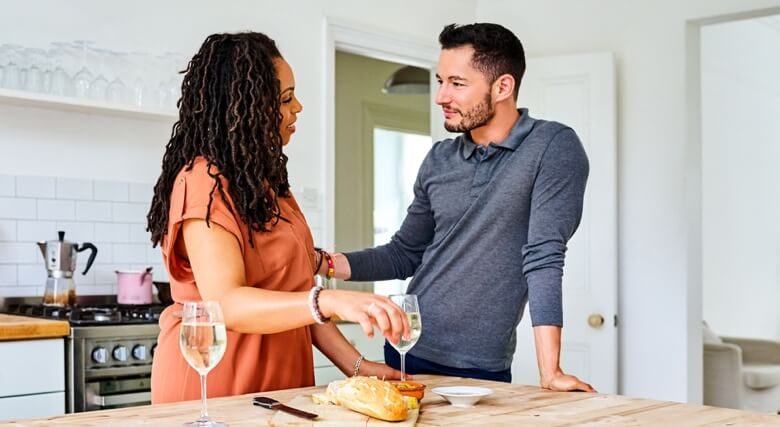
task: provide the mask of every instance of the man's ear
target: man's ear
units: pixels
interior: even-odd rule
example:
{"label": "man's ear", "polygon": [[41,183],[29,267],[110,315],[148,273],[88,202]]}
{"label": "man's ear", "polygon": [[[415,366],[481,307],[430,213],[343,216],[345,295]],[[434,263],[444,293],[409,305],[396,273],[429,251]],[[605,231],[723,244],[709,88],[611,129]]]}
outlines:
{"label": "man's ear", "polygon": [[493,97],[496,102],[499,102],[512,97],[514,93],[515,83],[514,77],[509,74],[503,74],[497,78],[493,85]]}

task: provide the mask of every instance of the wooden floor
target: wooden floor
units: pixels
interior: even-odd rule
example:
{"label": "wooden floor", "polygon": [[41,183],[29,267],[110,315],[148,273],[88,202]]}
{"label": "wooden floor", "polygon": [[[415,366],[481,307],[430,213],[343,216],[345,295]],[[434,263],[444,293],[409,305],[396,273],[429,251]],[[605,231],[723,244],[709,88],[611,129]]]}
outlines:
{"label": "wooden floor", "polygon": [[[428,390],[422,403],[418,426],[649,426],[780,426],[780,416],[727,409],[658,401],[614,395],[552,392],[531,386],[433,376],[416,376],[415,379],[428,385]],[[179,403],[94,412],[18,422],[9,425],[34,426],[111,426],[122,427],[131,425],[160,426],[178,426],[185,422],[194,420],[199,415],[199,402]],[[252,406],[250,400],[255,394],[209,400],[209,411],[213,418],[234,426],[270,426],[274,411]],[[492,388],[494,393],[471,408],[454,407],[429,390],[442,385],[473,385]],[[306,388],[261,394],[274,397],[284,402],[300,395],[308,395],[322,388]]]}

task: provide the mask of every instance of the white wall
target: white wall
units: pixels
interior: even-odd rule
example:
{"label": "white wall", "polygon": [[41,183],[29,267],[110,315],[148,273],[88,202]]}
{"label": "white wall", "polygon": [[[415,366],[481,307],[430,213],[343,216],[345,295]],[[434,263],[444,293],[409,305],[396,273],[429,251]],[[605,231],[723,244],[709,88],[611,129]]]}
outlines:
{"label": "white wall", "polygon": [[703,244],[703,315],[713,329],[721,335],[780,339],[780,245],[780,189],[780,170],[776,165],[780,155],[780,59],[780,14],[775,27],[767,24],[768,17],[707,26],[703,28],[701,39],[702,102]]}
{"label": "white wall", "polygon": [[[379,32],[399,33],[428,42],[434,42],[441,28],[447,23],[473,21],[475,9],[475,0],[433,0],[421,8],[418,1],[404,0],[392,2],[345,0],[258,1],[254,0],[231,0],[217,3],[209,0],[135,1],[118,8],[117,3],[97,0],[30,0],[4,3],[0,16],[0,42],[45,47],[52,41],[93,40],[103,47],[127,51],[146,51],[156,53],[175,51],[192,55],[208,34],[227,31],[254,30],[265,32],[275,39],[296,73],[297,92],[305,108],[298,125],[298,132],[288,150],[291,181],[299,195],[306,188],[309,201],[302,203],[317,238],[322,235],[323,219],[322,201],[331,195],[323,194],[325,124],[323,112],[324,38],[324,18],[335,18],[342,22],[352,22]],[[156,180],[163,150],[172,124],[6,106],[0,103],[0,152],[4,153],[1,174],[69,177],[149,183]]]}
{"label": "white wall", "polygon": [[612,51],[617,57],[618,93],[620,295],[620,391],[628,395],[683,401],[701,402],[701,347],[699,325],[701,317],[701,296],[695,285],[689,290],[688,281],[694,282],[698,273],[689,267],[689,249],[687,231],[688,211],[685,188],[689,163],[694,161],[686,157],[688,147],[686,89],[686,21],[780,5],[778,0],[691,0],[687,1],[557,0],[479,0],[477,4],[477,20],[501,23],[514,30],[523,42],[529,57],[604,51]]}

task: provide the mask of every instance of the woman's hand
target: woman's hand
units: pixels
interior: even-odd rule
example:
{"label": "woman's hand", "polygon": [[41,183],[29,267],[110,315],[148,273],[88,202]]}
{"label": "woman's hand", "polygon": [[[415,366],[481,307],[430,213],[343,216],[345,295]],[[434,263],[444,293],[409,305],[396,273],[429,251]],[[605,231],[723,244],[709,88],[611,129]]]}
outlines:
{"label": "woman's hand", "polygon": [[376,326],[384,337],[392,343],[397,344],[401,336],[410,337],[410,331],[407,316],[397,304],[393,303],[388,297],[363,292],[336,290],[322,290],[319,295],[319,308],[325,317],[337,316],[341,319],[359,323],[367,336],[372,337],[374,332],[372,327]]}
{"label": "woman's hand", "polygon": [[[363,376],[374,376],[381,379],[388,380],[401,380],[401,372],[383,363],[374,362],[364,359],[357,374]],[[407,379],[412,379],[412,375],[406,374]]]}

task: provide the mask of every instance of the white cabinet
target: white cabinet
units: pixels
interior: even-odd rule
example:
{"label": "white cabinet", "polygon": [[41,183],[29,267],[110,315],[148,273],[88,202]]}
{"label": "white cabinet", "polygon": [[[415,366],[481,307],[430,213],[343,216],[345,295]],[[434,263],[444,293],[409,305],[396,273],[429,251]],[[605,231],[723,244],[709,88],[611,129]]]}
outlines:
{"label": "white cabinet", "polygon": [[[337,325],[341,332],[354,347],[369,360],[383,362],[384,358],[383,350],[384,338],[380,335],[375,333],[373,338],[367,337],[359,324],[346,323],[342,323]],[[328,359],[314,347],[315,385],[325,385],[334,380],[342,379],[346,376]]]}
{"label": "white cabinet", "polygon": [[65,381],[64,338],[27,340],[0,342],[0,421],[43,416],[62,415],[65,411]]}

